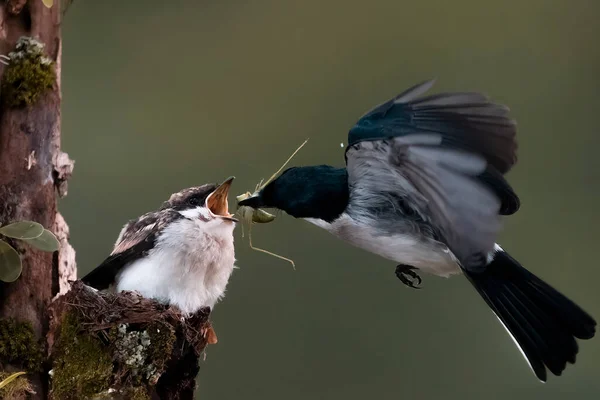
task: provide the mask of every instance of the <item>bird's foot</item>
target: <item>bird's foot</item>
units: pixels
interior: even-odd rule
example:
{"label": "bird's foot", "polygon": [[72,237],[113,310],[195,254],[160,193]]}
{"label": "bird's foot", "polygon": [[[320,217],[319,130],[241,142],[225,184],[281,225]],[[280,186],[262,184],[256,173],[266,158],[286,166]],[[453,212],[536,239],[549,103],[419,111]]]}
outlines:
{"label": "bird's foot", "polygon": [[408,265],[398,265],[396,268],[395,273],[399,280],[407,286],[416,289],[420,289],[419,285],[422,283],[422,278],[414,271],[418,268]]}
{"label": "bird's foot", "polygon": [[201,333],[202,335],[206,340],[207,344],[216,344],[218,341],[216,333],[211,325],[208,326],[201,329]]}

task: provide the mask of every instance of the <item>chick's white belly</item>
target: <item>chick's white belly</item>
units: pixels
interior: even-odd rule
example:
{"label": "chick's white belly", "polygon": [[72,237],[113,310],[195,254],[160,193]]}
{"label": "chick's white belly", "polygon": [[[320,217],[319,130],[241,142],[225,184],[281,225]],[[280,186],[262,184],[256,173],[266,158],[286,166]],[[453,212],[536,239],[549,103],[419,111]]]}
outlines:
{"label": "chick's white belly", "polygon": [[434,241],[419,238],[406,234],[396,234],[387,236],[376,233],[370,226],[360,225],[346,214],[342,215],[331,223],[316,219],[306,218],[310,222],[323,228],[343,240],[357,247],[398,263],[415,267],[424,272],[444,277],[460,273],[460,268],[451,252],[443,245]]}
{"label": "chick's white belly", "polygon": [[185,313],[192,313],[203,307],[214,307],[215,303],[223,296],[229,278],[233,270],[235,261],[232,235],[221,237],[215,237],[199,232],[200,236],[179,234],[175,235],[162,235],[147,256],[135,261],[124,268],[117,278],[116,290],[121,291],[125,290],[138,291],[143,297],[153,298],[159,301],[177,306]]}

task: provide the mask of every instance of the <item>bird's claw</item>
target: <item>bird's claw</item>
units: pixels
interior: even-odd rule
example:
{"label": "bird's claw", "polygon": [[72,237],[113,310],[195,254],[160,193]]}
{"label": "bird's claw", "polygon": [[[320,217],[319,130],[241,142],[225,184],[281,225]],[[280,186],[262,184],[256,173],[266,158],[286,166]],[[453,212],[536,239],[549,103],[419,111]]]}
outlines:
{"label": "bird's claw", "polygon": [[420,284],[421,286],[422,281],[421,277],[414,271],[416,268],[412,266],[408,265],[398,265],[396,268],[395,273],[399,280],[407,286],[416,289],[420,289]]}

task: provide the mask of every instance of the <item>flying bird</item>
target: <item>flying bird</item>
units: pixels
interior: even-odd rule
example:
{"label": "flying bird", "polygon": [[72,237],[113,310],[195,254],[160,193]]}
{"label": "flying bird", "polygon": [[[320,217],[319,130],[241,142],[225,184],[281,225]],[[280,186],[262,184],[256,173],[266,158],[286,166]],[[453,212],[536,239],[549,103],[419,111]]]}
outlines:
{"label": "flying bird", "polygon": [[126,290],[139,292],[143,296],[176,306],[185,314],[191,314],[204,307],[213,308],[215,304],[224,294],[228,280],[233,270],[235,262],[233,232],[237,220],[229,213],[227,197],[233,176],[220,185],[210,184],[189,188],[173,194],[157,211],[149,212],[127,223],[120,233],[110,256],[81,280],[86,284],[100,290],[113,287],[118,291]]}
{"label": "flying bird", "polygon": [[547,370],[559,376],[568,363],[574,363],[579,348],[575,338],[590,339],[595,335],[596,321],[573,302],[526,269],[496,243],[503,216],[512,215],[519,209],[520,200],[504,177],[516,162],[516,123],[509,116],[507,107],[494,103],[486,96],[473,92],[444,93],[424,96],[435,81],[427,81],[411,88],[365,113],[350,130],[345,154],[346,169],[324,165],[290,168],[250,197],[237,204],[256,208],[277,208],[294,217],[305,219],[353,245],[398,263],[395,273],[407,286],[415,287],[422,282],[417,270],[444,277],[461,273],[469,280],[511,335],[537,377],[544,382],[547,378]]}

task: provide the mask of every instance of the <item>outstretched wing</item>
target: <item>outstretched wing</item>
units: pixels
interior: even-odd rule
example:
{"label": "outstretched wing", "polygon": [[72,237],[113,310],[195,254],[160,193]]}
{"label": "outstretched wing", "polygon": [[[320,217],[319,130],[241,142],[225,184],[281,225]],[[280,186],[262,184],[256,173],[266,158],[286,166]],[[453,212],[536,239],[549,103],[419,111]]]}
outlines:
{"label": "outstretched wing", "polygon": [[156,240],[158,236],[166,224],[178,218],[182,218],[181,214],[174,211],[170,212],[151,212],[127,223],[121,231],[112,251],[110,256],[104,260],[105,261],[81,279],[84,283],[97,289],[105,289],[114,283],[116,277],[123,267],[140,258],[146,255],[149,250],[153,248]]}
{"label": "outstretched wing", "polygon": [[412,88],[373,109],[363,116],[349,132],[349,144],[346,154],[350,188],[363,196],[383,191],[397,190],[399,197],[416,201],[415,208],[428,211],[423,213],[440,232],[445,242],[465,266],[478,264],[493,247],[500,227],[500,214],[507,215],[514,213],[519,207],[519,199],[503,176],[516,162],[516,124],[508,115],[508,108],[493,103],[484,95],[477,93],[445,93],[418,98],[434,84],[432,80]]}

